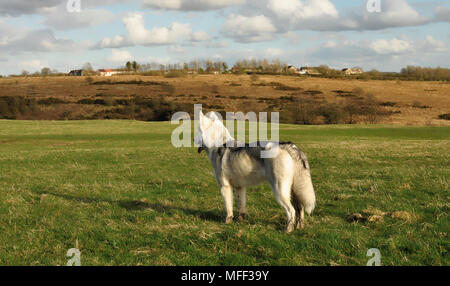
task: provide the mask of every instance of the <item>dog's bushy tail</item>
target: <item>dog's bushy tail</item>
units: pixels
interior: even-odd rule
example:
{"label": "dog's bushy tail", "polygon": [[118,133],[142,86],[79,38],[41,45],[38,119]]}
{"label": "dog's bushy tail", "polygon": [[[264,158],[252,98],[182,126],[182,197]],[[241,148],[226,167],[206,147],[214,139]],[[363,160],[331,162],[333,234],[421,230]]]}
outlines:
{"label": "dog's bushy tail", "polygon": [[312,182],[309,164],[306,155],[295,145],[293,144],[286,148],[293,159],[295,163],[295,171],[293,180],[292,193],[294,197],[294,201],[300,204],[308,215],[311,215],[315,207],[316,203],[316,198]]}

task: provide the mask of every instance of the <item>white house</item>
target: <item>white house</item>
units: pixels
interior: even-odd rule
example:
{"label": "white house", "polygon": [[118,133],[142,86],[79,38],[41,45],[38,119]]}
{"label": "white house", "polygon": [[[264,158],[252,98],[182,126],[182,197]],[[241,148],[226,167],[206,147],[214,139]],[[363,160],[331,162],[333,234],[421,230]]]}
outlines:
{"label": "white house", "polygon": [[364,71],[360,68],[344,68],[342,71],[347,75],[353,75],[362,74],[363,72]]}
{"label": "white house", "polygon": [[122,74],[124,71],[125,70],[117,69],[99,69],[98,71],[101,77],[102,76],[108,76],[106,77],[118,74]]}
{"label": "white house", "polygon": [[293,65],[289,65],[291,66],[288,66],[288,71],[295,74],[300,74],[300,70],[294,66]]}

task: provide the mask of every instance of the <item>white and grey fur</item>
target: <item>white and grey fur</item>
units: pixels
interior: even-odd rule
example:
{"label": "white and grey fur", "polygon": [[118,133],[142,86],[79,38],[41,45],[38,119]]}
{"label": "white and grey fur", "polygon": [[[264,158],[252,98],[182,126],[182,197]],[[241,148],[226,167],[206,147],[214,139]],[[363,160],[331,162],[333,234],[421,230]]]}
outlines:
{"label": "white and grey fur", "polygon": [[[251,147],[247,144],[243,147],[226,147],[230,146],[237,146],[236,141],[231,135],[220,119],[212,111],[205,116],[200,110],[200,118],[198,132],[194,140],[199,147],[198,152],[205,150],[212,164],[215,176],[218,183],[225,203],[226,215],[225,223],[231,223],[233,219],[233,189],[237,192],[239,219],[245,219],[246,213],[246,187],[256,185],[268,180],[276,199],[286,212],[287,218],[286,232],[291,232],[296,228],[304,228],[304,212],[311,214],[315,207],[316,198],[312,183],[308,161],[305,155],[295,144],[288,142],[264,142],[255,147]],[[274,152],[275,156],[271,158],[261,158],[261,151],[270,151]]]}

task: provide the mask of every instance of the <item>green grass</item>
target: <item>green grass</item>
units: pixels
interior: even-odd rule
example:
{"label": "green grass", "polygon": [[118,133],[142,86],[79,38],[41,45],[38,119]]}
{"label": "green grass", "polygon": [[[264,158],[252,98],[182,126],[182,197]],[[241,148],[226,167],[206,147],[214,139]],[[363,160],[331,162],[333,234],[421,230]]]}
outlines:
{"label": "green grass", "polygon": [[[275,200],[267,184],[248,190],[248,221],[223,225],[224,213],[223,203],[206,154],[198,155],[194,148],[174,149],[170,143],[170,135],[175,126],[167,123],[152,123],[128,121],[71,121],[47,122],[25,121],[0,121],[0,265],[65,265],[68,259],[65,254],[78,240],[83,265],[365,265],[369,258],[365,256],[368,248],[380,248],[382,265],[449,265],[449,229],[450,127],[338,126],[309,127],[281,125],[280,140],[296,142],[309,157],[318,204],[312,217],[307,217],[306,228],[288,235],[284,234],[285,214]],[[356,213],[365,214],[369,209],[389,213],[402,210],[410,215],[410,220],[395,219],[386,214],[381,222],[358,221],[349,223],[346,216]]]}

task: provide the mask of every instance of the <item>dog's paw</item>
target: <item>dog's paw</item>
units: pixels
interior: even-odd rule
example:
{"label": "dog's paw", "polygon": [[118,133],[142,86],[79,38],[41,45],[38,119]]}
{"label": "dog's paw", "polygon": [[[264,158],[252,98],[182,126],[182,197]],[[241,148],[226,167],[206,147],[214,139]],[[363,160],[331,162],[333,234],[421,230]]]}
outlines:
{"label": "dog's paw", "polygon": [[228,216],[225,220],[225,224],[231,224],[233,222],[233,218],[231,215],[229,218]]}
{"label": "dog's paw", "polygon": [[294,231],[294,223],[289,223],[286,228],[285,232],[288,234]]}
{"label": "dog's paw", "polygon": [[246,220],[247,217],[245,213],[240,213],[238,219],[239,221],[243,221]]}
{"label": "dog's paw", "polygon": [[299,220],[296,225],[296,229],[304,229],[304,222]]}

